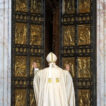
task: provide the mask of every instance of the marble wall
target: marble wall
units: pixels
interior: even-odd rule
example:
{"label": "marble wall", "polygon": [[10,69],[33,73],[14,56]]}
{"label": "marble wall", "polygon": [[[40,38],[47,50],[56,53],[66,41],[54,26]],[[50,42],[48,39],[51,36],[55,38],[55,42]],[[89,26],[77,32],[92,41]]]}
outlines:
{"label": "marble wall", "polygon": [[0,106],[11,106],[11,102],[10,104],[11,98],[11,0],[0,0]]}
{"label": "marble wall", "polygon": [[97,106],[106,106],[106,0],[97,0]]}

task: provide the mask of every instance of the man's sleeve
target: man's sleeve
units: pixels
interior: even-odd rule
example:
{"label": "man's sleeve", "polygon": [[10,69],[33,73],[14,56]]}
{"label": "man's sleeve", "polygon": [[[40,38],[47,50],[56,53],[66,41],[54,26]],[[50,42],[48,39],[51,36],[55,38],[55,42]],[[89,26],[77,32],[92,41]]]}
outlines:
{"label": "man's sleeve", "polygon": [[75,106],[75,95],[73,82],[72,78],[69,72],[67,72],[66,77],[66,89],[68,101],[68,106]]}
{"label": "man's sleeve", "polygon": [[34,92],[35,96],[36,104],[38,104],[39,90],[39,77],[37,73],[36,73],[34,77],[33,84]]}

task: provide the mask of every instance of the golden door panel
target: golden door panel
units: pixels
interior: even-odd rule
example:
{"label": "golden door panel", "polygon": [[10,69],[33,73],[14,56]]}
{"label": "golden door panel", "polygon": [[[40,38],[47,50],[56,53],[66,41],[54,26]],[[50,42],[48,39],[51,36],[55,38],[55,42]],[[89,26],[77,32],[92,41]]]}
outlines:
{"label": "golden door panel", "polygon": [[73,56],[72,58],[70,57],[66,58],[62,58],[62,65],[65,70],[65,65],[68,64],[70,65],[70,72],[73,78],[74,76],[75,78],[75,58]]}
{"label": "golden door panel", "polygon": [[15,76],[18,77],[26,77],[27,76],[26,71],[26,56],[16,56],[15,59]]}
{"label": "golden door panel", "polygon": [[90,0],[78,0],[78,7],[79,13],[85,13],[90,12]]}
{"label": "golden door panel", "polygon": [[31,12],[34,13],[41,13],[42,11],[42,0],[31,0]]}
{"label": "golden door panel", "polygon": [[40,25],[31,25],[31,32],[30,41],[30,45],[41,45],[42,43],[42,26]]}
{"label": "golden door panel", "polygon": [[64,5],[65,13],[68,14],[73,14],[75,11],[75,5],[74,7],[75,3],[75,0],[64,0]]}
{"label": "golden door panel", "polygon": [[90,44],[91,40],[90,42],[90,25],[79,25],[78,28],[78,45],[86,45]]}
{"label": "golden door panel", "polygon": [[33,89],[31,90],[30,91],[30,106],[35,106],[36,105],[34,93]]}
{"label": "golden door panel", "polygon": [[90,78],[91,76],[90,63],[90,57],[79,57],[78,60],[78,78]]}
{"label": "golden door panel", "polygon": [[73,26],[64,26],[63,29],[63,35],[64,39],[63,37],[64,42],[64,46],[76,45],[75,44],[75,27]]}
{"label": "golden door panel", "polygon": [[15,106],[27,106],[26,101],[27,97],[26,99],[27,96],[26,93],[26,89],[15,89]]}
{"label": "golden door panel", "polygon": [[27,11],[27,0],[16,0],[16,11],[28,12]]}
{"label": "golden door panel", "polygon": [[33,62],[36,62],[39,69],[43,68],[42,67],[42,58],[40,57],[30,57],[30,73],[31,77],[34,73],[33,71],[34,71],[32,67]]}
{"label": "golden door panel", "polygon": [[15,44],[26,44],[26,39],[27,29],[27,25],[22,23],[16,23],[15,32]]}
{"label": "golden door panel", "polygon": [[78,102],[79,106],[91,106],[90,103],[91,103],[90,99],[91,97],[90,90],[78,90],[79,104]]}

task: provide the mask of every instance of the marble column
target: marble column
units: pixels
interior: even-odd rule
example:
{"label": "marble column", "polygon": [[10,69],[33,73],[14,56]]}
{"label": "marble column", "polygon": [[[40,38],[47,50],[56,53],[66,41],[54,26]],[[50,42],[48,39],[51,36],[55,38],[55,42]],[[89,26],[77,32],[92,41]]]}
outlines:
{"label": "marble column", "polygon": [[10,103],[11,99],[11,0],[0,0],[0,106],[11,106],[11,101]]}
{"label": "marble column", "polygon": [[106,106],[106,0],[97,0],[97,106]]}

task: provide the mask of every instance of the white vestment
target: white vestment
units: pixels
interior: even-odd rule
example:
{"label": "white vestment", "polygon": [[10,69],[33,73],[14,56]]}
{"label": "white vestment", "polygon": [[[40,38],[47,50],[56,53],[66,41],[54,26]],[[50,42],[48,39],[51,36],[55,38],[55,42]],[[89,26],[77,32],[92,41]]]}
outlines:
{"label": "white vestment", "polygon": [[35,74],[33,83],[35,96],[37,106],[75,106],[75,97],[73,83],[72,78],[69,72],[60,68],[56,65],[54,64],[56,63],[50,63],[48,68],[43,69],[36,72]]}
{"label": "white vestment", "polygon": [[34,68],[34,76],[36,72],[36,71],[40,70],[38,69],[40,68]]}

